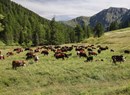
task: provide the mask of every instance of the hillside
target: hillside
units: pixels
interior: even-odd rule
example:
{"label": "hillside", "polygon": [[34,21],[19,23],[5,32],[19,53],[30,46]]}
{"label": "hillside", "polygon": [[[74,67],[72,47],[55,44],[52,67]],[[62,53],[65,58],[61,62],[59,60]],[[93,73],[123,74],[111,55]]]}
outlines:
{"label": "hillside", "polygon": [[122,22],[122,26],[125,27],[130,26],[130,10],[126,12],[125,15],[120,18],[120,22]]}
{"label": "hillside", "polygon": [[111,46],[115,48],[116,49],[124,50],[125,49],[130,49],[130,43],[129,45],[130,41],[129,39],[130,35],[130,28],[123,28],[125,29],[121,29],[113,31],[112,31],[105,33],[102,37],[98,38],[90,38],[83,41],[84,43],[97,44],[106,44]]}
{"label": "hillside", "polygon": [[[130,54],[124,54],[122,50],[126,49],[130,49],[129,39],[130,35],[130,28],[114,31],[107,33],[105,33],[104,36],[98,39],[89,39],[83,43],[78,44],[76,43],[72,45],[82,45],[86,46],[89,45],[94,44],[95,47],[100,44],[102,46],[106,46],[106,44],[109,48],[108,50],[104,51],[96,56],[94,56],[94,60],[91,62],[83,62],[87,59],[83,57],[79,58],[76,53],[75,49],[66,53],[72,53],[72,54],[69,58],[65,58],[65,60],[60,59],[56,59],[54,56],[54,52],[53,52],[49,50],[49,54],[50,55],[46,56],[43,55],[39,52],[35,54],[39,56],[40,59],[37,63],[33,61],[33,59],[26,61],[26,67],[20,67],[16,69],[18,70],[13,70],[11,65],[13,60],[25,60],[26,56],[25,56],[28,51],[25,51],[18,54],[13,49],[18,47],[3,46],[3,48],[1,45],[0,49],[3,55],[5,55],[8,51],[12,51],[15,53],[13,56],[5,57],[5,60],[0,60],[0,95],[130,95]],[[111,59],[112,54],[113,55],[122,54],[126,57],[126,61],[121,63],[117,61],[117,65],[114,65]],[[114,52],[111,52],[110,49],[114,49]],[[36,46],[31,49],[36,49]],[[104,59],[101,62],[100,59]],[[93,50],[96,52],[97,49]],[[73,44],[69,45],[70,46]]]}
{"label": "hillside", "polygon": [[72,27],[76,27],[76,25],[80,25],[83,26],[84,24],[88,25],[89,24],[89,20],[90,18],[89,17],[81,16],[82,17],[78,17],[68,21],[64,21],[60,22],[63,23]]}
{"label": "hillside", "polygon": [[[8,45],[26,45],[30,46],[31,45],[48,44],[60,44],[72,42],[73,38],[72,40],[68,38],[71,38],[69,34],[73,33],[73,28],[67,26],[62,24],[55,21],[55,18],[51,20],[53,20],[54,21],[50,21],[42,17],[41,17],[35,13],[27,9],[16,3],[9,0],[0,0],[0,15],[1,13],[4,17],[0,22],[4,27],[3,31],[0,32],[0,41]],[[55,37],[55,38],[53,37],[54,35]],[[53,39],[53,43],[52,41]]]}

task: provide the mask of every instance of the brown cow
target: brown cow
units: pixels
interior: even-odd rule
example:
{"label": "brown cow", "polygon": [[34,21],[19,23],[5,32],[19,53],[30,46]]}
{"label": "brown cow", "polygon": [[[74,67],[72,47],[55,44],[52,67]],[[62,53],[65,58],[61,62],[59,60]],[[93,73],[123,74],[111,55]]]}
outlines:
{"label": "brown cow", "polygon": [[14,51],[16,51],[18,53],[23,52],[23,49],[21,48],[15,48]]}
{"label": "brown cow", "polygon": [[88,54],[91,55],[97,55],[97,53],[92,51],[89,51]]}
{"label": "brown cow", "polygon": [[77,55],[79,55],[79,57],[87,57],[87,55],[85,51],[79,50],[81,51],[77,51]]}
{"label": "brown cow", "polygon": [[68,55],[65,53],[55,53],[54,55],[56,59],[62,58],[64,60],[65,57],[68,58]]}
{"label": "brown cow", "polygon": [[48,55],[49,54],[48,50],[43,50],[41,53],[41,54]]}
{"label": "brown cow", "polygon": [[0,55],[0,59],[5,59],[4,55]]}
{"label": "brown cow", "polygon": [[25,61],[21,60],[19,61],[16,60],[12,61],[12,69],[17,69],[17,67],[24,66],[25,66]]}
{"label": "brown cow", "polygon": [[7,57],[14,55],[14,53],[12,52],[8,52],[6,53]]}

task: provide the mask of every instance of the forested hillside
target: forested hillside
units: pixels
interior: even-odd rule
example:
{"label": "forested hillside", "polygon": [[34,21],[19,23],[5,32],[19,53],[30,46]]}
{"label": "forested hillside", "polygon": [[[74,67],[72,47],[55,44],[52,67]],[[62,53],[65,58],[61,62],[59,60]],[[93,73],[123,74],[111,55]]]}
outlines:
{"label": "forested hillside", "polygon": [[74,42],[76,40],[73,38],[74,32],[73,28],[69,27],[59,23],[55,22],[55,18],[52,19],[52,21],[50,21],[46,19],[41,17],[35,13],[9,0],[0,0],[0,28],[0,40],[4,42],[5,44],[10,45],[16,44],[25,45],[29,45],[50,44],[58,44]]}

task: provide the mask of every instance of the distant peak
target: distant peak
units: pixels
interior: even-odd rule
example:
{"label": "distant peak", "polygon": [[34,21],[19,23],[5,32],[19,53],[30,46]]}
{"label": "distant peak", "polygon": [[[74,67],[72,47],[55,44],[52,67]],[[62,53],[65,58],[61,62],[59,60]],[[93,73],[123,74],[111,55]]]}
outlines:
{"label": "distant peak", "polygon": [[122,9],[129,10],[127,8],[119,7],[110,7],[107,9]]}

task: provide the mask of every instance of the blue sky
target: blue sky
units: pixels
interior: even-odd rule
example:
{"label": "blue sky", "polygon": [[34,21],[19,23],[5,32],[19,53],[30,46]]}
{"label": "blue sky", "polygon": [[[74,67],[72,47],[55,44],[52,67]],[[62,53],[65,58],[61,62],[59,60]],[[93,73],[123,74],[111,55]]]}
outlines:
{"label": "blue sky", "polygon": [[11,0],[33,11],[41,16],[46,18],[49,19],[50,19],[55,16],[56,18],[56,20],[67,20],[80,16],[91,16],[95,14],[104,9],[106,9],[110,7],[122,7],[130,9],[130,0]]}

